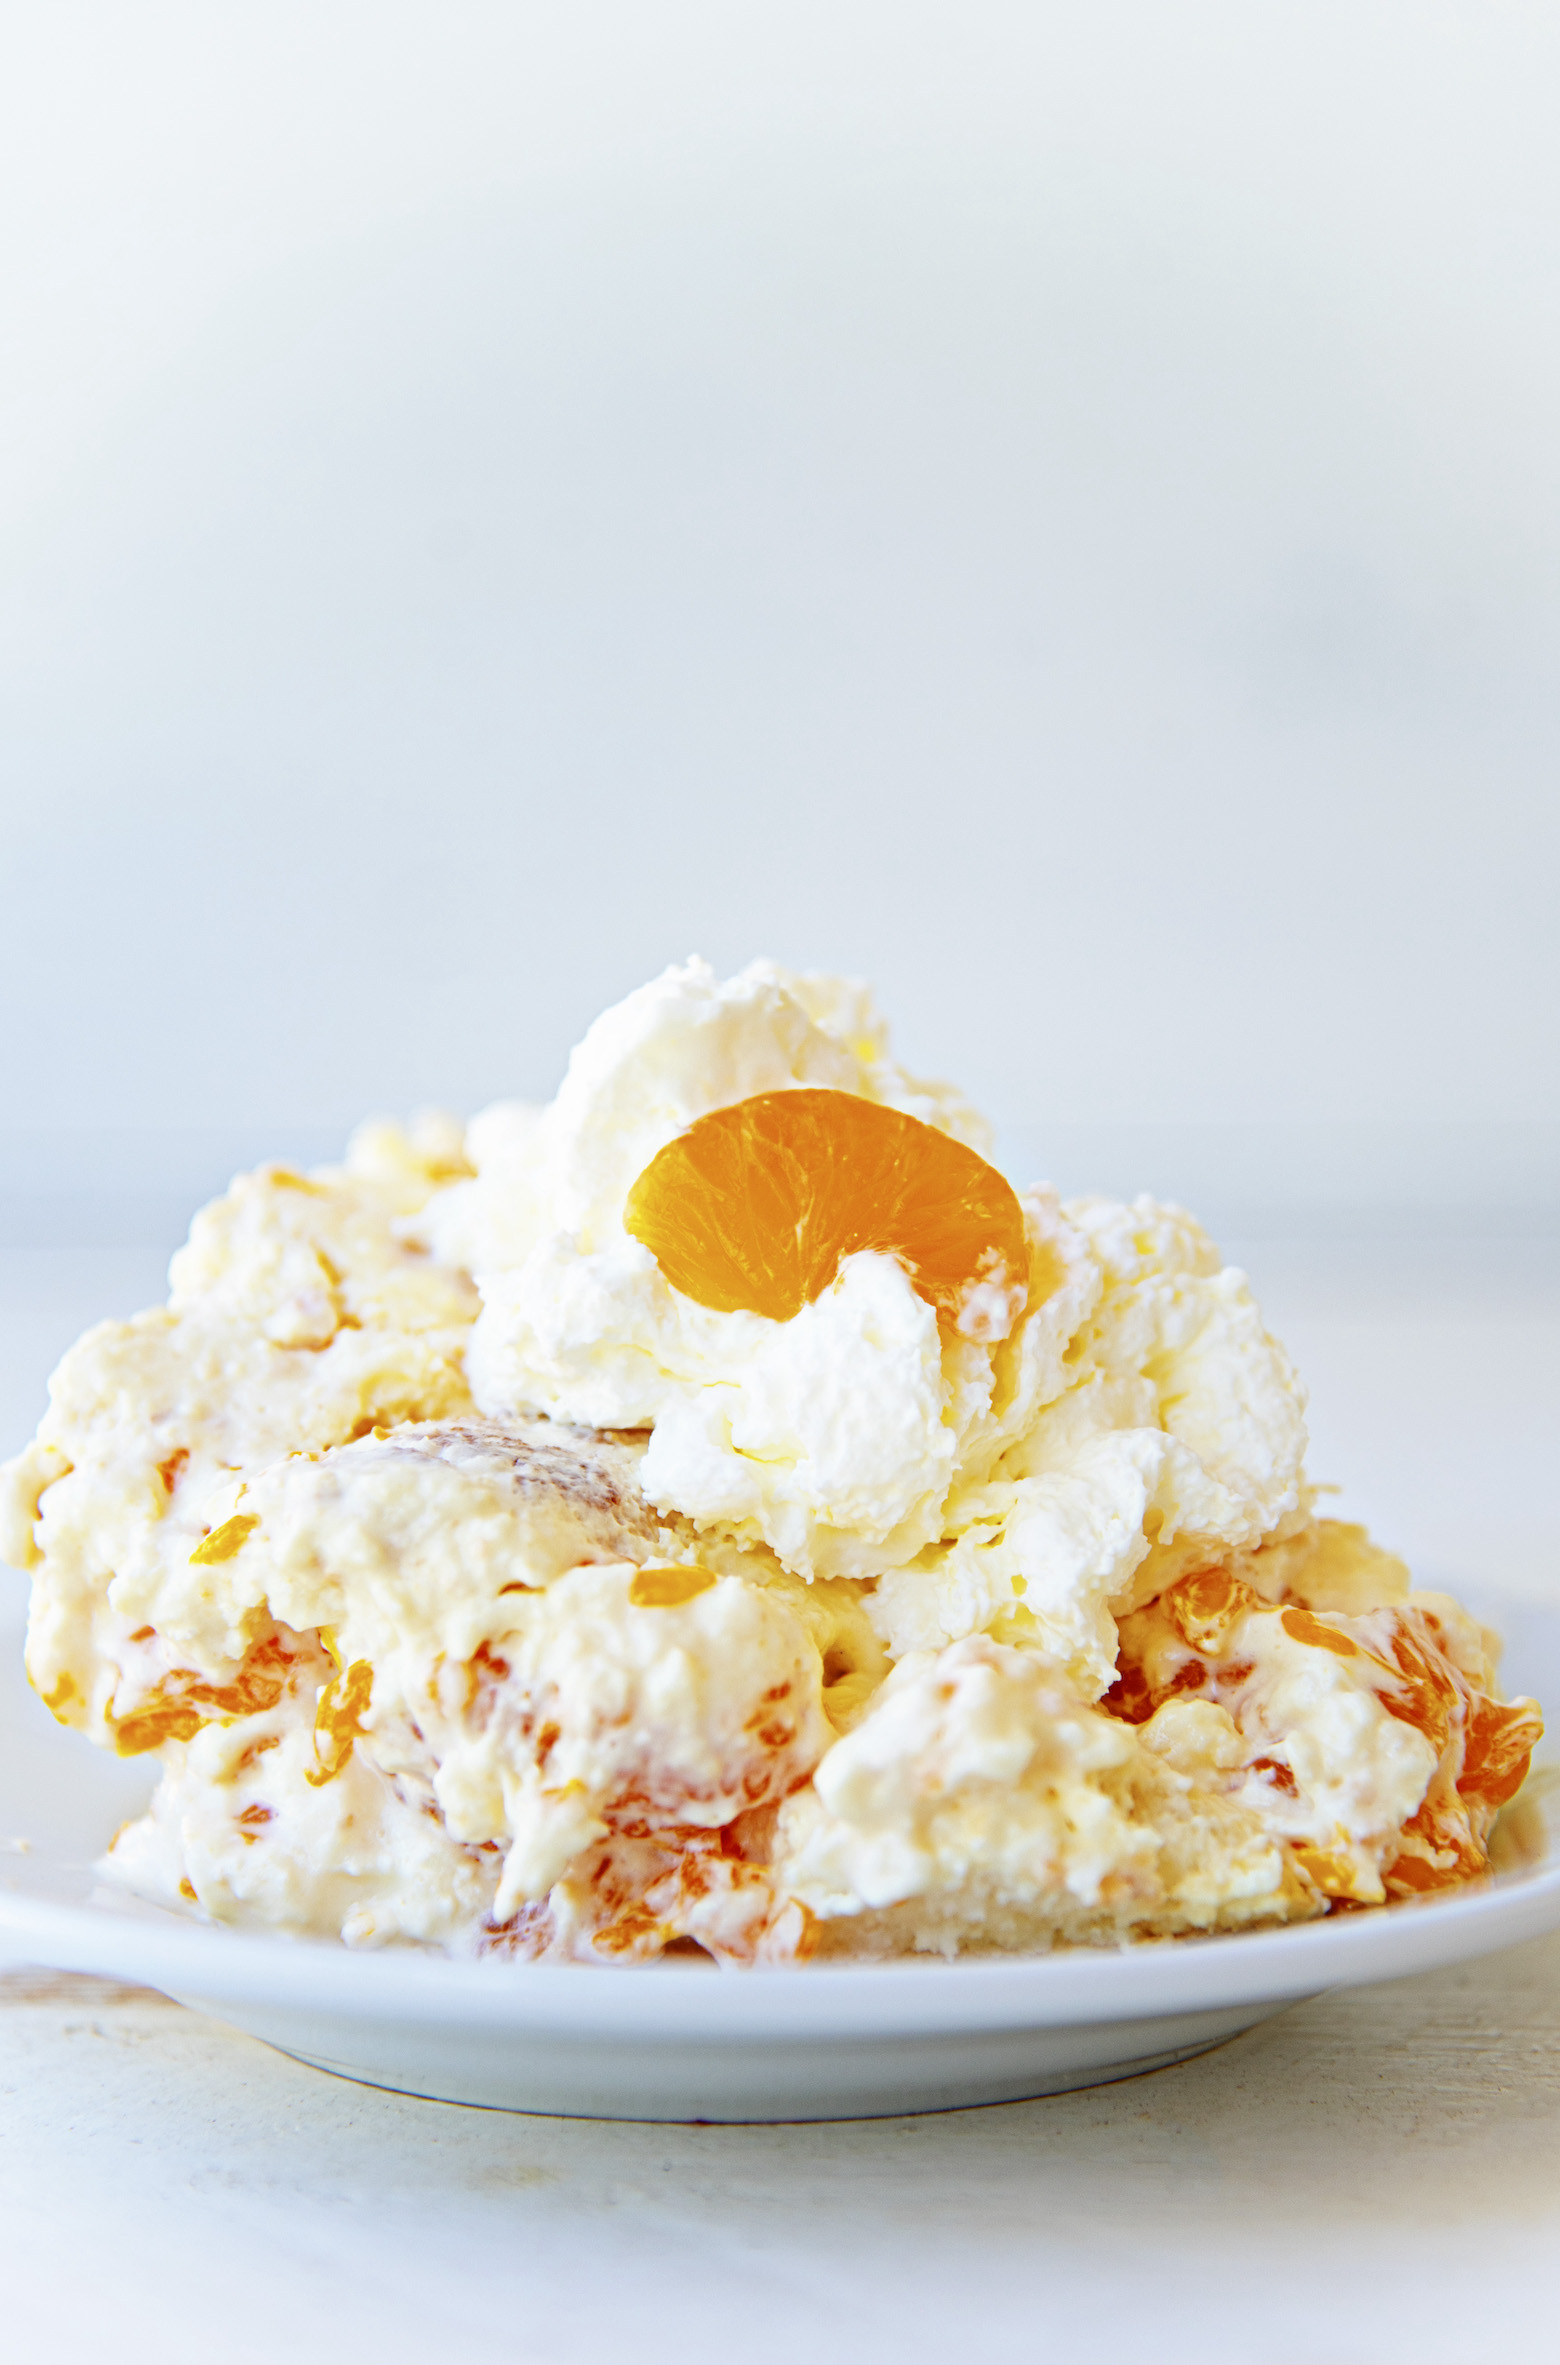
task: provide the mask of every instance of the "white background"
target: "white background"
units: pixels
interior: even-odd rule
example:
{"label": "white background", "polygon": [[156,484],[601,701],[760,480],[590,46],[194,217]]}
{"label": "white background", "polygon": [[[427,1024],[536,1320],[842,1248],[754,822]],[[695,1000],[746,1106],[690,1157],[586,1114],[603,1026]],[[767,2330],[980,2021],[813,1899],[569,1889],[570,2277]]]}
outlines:
{"label": "white background", "polygon": [[954,1075],[1061,1182],[1241,1184],[1233,1200],[1425,1201],[1434,1220],[1540,1223],[1557,1152],[1557,623],[1560,619],[1560,20],[1549,6],[1096,0],[1083,5],[328,0],[50,5],[0,16],[0,581],[6,1080],[0,1172],[35,1207],[63,1184],[209,1186],[227,1155],[328,1142],[365,1109],[546,1092],[595,1009],[691,948],[730,968],[756,952],[874,977],[912,1065]]}

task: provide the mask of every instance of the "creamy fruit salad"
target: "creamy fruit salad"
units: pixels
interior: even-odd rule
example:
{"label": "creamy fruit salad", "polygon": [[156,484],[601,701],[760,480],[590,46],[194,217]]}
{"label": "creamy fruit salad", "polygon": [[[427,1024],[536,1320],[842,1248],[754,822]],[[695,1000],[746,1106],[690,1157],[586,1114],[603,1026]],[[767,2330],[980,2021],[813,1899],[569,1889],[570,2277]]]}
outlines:
{"label": "creamy fruit salad", "polygon": [[1303,1390],[1246,1284],[1178,1207],[1015,1190],[987,1159],[985,1127],[958,1094],[904,1073],[864,988],[759,963],[725,983],[695,959],[636,991],[589,1028],[552,1103],[361,1128],[338,1168],[261,1168],[196,1217],[163,1307],[90,1331],[62,1362],[37,1439],[6,1471],[0,1546],[34,1577],[27,1667],[52,1713],[108,1749],[161,1761],[152,1808],[115,1840],[107,1867],[140,1895],[232,1924],[530,1959],[629,1963],[697,1949],[727,1964],[1051,1948],[1284,1923],[1446,1888],[1482,1871],[1493,1817],[1524,1780],[1540,1714],[1496,1690],[1493,1638],[1354,1527],[1317,1517],[1304,1469]]}

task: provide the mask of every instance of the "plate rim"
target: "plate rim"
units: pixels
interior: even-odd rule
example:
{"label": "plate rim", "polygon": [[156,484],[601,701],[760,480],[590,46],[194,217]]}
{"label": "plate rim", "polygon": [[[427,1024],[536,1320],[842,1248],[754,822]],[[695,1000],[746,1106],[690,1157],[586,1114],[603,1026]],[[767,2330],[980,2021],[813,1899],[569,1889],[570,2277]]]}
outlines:
{"label": "plate rim", "polygon": [[594,1966],[465,1961],[410,1948],[349,1949],[336,1942],[145,1917],[136,1911],[34,1896],[0,1876],[0,1932],[44,1966],[115,1977],[212,2003],[258,2004],[370,2022],[557,2037],[709,2042],[892,2038],[1094,2024],[1285,2000],[1449,1966],[1560,1928],[1560,1861],[1495,1876],[1446,1897],[1416,1900],[1298,1926],[1017,1957],[715,1969],[692,1963]]}

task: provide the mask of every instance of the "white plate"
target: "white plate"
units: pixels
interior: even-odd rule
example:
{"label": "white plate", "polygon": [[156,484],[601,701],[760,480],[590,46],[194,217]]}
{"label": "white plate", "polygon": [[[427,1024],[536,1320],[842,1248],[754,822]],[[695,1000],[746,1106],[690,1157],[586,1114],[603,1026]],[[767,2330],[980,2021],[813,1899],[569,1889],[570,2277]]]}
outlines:
{"label": "white plate", "polygon": [[[492,2107],[583,2116],[715,2121],[821,2119],[893,2114],[1029,2097],[1123,2077],[1200,2053],[1313,1993],[1454,1964],[1560,1927],[1560,1845],[1534,1870],[1494,1878],[1456,1895],[1287,1930],[1040,1958],[722,1973],[691,1961],[625,1970],[459,1963],[404,1950],[373,1953],[214,1929],[120,1899],[96,1885],[90,1862],[150,1787],[145,1769],[118,1764],[56,1728],[18,1678],[15,1616],[0,1631],[0,1840],[26,1839],[28,1851],[0,1857],[0,1939],[13,1958],[140,1981],[200,2007],[310,2063],[379,2086]],[[1510,1685],[1560,1700],[1560,1614],[1513,1609],[1507,1616]]]}

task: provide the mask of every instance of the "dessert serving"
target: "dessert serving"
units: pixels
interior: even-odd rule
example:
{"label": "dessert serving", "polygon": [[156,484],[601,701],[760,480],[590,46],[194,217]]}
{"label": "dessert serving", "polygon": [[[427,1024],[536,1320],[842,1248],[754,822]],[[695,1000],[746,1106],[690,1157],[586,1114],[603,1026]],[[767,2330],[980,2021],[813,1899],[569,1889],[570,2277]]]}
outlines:
{"label": "dessert serving", "polygon": [[110,1750],[161,1761],[152,1807],[115,1840],[106,1869],[141,1896],[224,1923],[534,1960],[628,1963],[697,1950],[727,1964],[1011,1951],[1232,1931],[1389,1904],[1473,1879],[1543,1727],[1534,1702],[1499,1695],[1493,1637],[1352,1526],[1317,1517],[1304,1469],[1303,1391],[1245,1283],[1179,1208],[1015,1190],[988,1160],[982,1123],[954,1092],[903,1073],[863,988],[758,963],[725,984],[693,960],[635,992],[590,1027],[552,1104],[361,1128],[339,1168],[261,1168],[196,1217],[163,1307],[89,1332],[62,1362],[37,1439],[5,1472],[0,1548],[34,1576],[27,1668],[54,1716]]}

